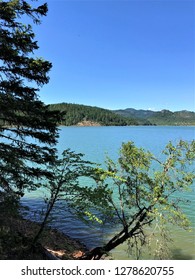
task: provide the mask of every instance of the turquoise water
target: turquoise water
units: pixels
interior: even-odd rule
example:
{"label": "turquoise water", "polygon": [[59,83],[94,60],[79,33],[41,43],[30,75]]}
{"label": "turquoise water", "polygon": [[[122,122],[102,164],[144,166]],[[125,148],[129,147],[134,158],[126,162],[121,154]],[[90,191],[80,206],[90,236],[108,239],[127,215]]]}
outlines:
{"label": "turquoise water", "polygon": [[[61,127],[59,141],[57,147],[60,154],[65,149],[70,148],[76,152],[80,152],[85,154],[85,158],[91,161],[104,164],[106,154],[114,160],[118,158],[118,152],[123,142],[132,141],[138,146],[151,151],[155,156],[160,157],[162,150],[169,141],[175,143],[179,141],[180,139],[189,141],[195,139],[195,127],[140,127],[142,126],[133,127]],[[107,229],[101,226],[95,227],[88,227],[75,219],[70,212],[62,213],[59,212],[55,214],[55,221],[53,225],[73,237],[78,239],[83,242],[89,247],[101,245],[104,241],[109,238],[109,233]],[[176,228],[172,229],[172,238],[174,239],[173,250],[174,250],[175,258],[185,259],[195,259],[195,222],[194,215],[195,211],[194,194],[194,187],[192,192],[184,195],[186,197],[191,201],[192,204],[184,205],[183,209],[187,214],[192,224],[193,232],[187,232]],[[42,196],[41,191],[29,194],[23,201],[30,206],[35,209],[40,209],[43,201],[39,198]],[[113,253],[113,257],[120,259],[129,258],[125,250],[125,246],[119,246]],[[144,258],[150,258],[147,254]]]}

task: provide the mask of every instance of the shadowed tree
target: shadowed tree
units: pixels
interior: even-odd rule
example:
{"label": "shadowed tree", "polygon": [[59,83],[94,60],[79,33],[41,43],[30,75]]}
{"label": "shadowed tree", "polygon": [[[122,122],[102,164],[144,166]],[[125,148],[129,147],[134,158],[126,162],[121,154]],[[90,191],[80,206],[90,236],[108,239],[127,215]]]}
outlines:
{"label": "shadowed tree", "polygon": [[25,188],[32,189],[37,186],[35,180],[42,176],[52,176],[47,170],[45,164],[55,161],[55,147],[57,136],[57,122],[59,118],[57,111],[51,112],[39,99],[38,93],[41,87],[49,81],[48,73],[52,66],[50,62],[41,58],[35,57],[34,52],[38,49],[38,45],[31,24],[40,24],[40,20],[42,16],[46,16],[48,8],[46,4],[35,7],[35,3],[33,0],[32,5],[25,1],[21,0],[12,0],[8,1],[0,1],[0,188],[6,193],[14,193],[19,195],[23,195]]}

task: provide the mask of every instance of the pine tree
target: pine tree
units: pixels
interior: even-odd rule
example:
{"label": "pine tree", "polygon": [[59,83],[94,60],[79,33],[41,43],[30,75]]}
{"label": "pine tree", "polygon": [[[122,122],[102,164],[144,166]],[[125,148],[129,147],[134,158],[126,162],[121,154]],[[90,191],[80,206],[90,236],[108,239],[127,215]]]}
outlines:
{"label": "pine tree", "polygon": [[[12,193],[22,195],[26,188],[32,189],[36,187],[35,180],[43,176],[51,176],[47,169],[46,164],[52,162],[55,158],[55,146],[57,139],[57,122],[60,120],[56,111],[51,112],[45,104],[39,100],[38,93],[41,87],[49,81],[48,73],[52,66],[50,62],[43,59],[35,57],[34,52],[39,48],[31,25],[41,23],[40,18],[47,15],[47,3],[36,7],[35,3],[30,4],[22,0],[14,0],[4,1],[0,0],[0,190],[8,194]],[[25,23],[29,20],[29,24],[22,24],[25,18]]]}

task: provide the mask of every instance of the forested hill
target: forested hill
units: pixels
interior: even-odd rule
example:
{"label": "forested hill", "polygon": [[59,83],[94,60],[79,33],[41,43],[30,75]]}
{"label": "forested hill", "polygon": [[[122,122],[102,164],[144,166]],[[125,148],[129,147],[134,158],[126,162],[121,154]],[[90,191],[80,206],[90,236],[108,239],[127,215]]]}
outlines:
{"label": "forested hill", "polygon": [[83,105],[67,103],[50,104],[49,106],[50,110],[57,110],[61,112],[63,117],[60,124],[67,126],[77,125],[84,126],[96,126],[100,125],[105,126],[116,126],[139,125],[195,125],[195,113],[188,111],[182,111],[172,112],[168,110],[157,111],[145,110],[138,110],[130,108],[126,109],[116,110],[112,111],[107,109],[104,109],[97,107]]}
{"label": "forested hill", "polygon": [[60,124],[62,125],[69,126],[76,125],[85,126],[96,126],[100,125],[105,126],[118,126],[137,125],[138,123],[137,121],[132,118],[126,118],[115,113],[109,110],[104,109],[96,107],[82,105],[66,103],[61,103],[57,104],[53,104],[49,105],[50,110],[57,110],[61,112],[63,116],[63,119]]}
{"label": "forested hill", "polygon": [[140,123],[141,122],[147,122],[147,121],[153,125],[195,125],[195,113],[190,111],[185,111],[187,110],[173,112],[168,110],[157,111],[145,110],[138,110],[130,108],[126,109],[116,110],[114,112],[120,115],[120,116],[134,118]]}

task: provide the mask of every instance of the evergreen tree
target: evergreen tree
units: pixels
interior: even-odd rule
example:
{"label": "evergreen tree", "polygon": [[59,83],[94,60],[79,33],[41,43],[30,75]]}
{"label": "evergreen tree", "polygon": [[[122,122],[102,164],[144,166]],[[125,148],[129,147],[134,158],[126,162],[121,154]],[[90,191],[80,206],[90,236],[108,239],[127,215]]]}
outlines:
{"label": "evergreen tree", "polygon": [[[49,82],[48,73],[52,66],[50,62],[34,56],[34,52],[39,48],[32,28],[32,23],[39,24],[42,16],[46,16],[47,12],[47,3],[36,7],[35,3],[30,4],[22,0],[0,1],[0,2],[0,189],[5,193],[13,193],[23,195],[24,190],[27,188],[31,189],[36,187],[35,182],[37,178],[50,175],[45,164],[52,162],[55,158],[55,150],[54,146],[57,138],[57,127],[56,125],[59,118],[56,110],[52,112],[39,100],[38,93],[40,87]],[[25,17],[25,22],[30,21],[30,24],[22,24]]]}

